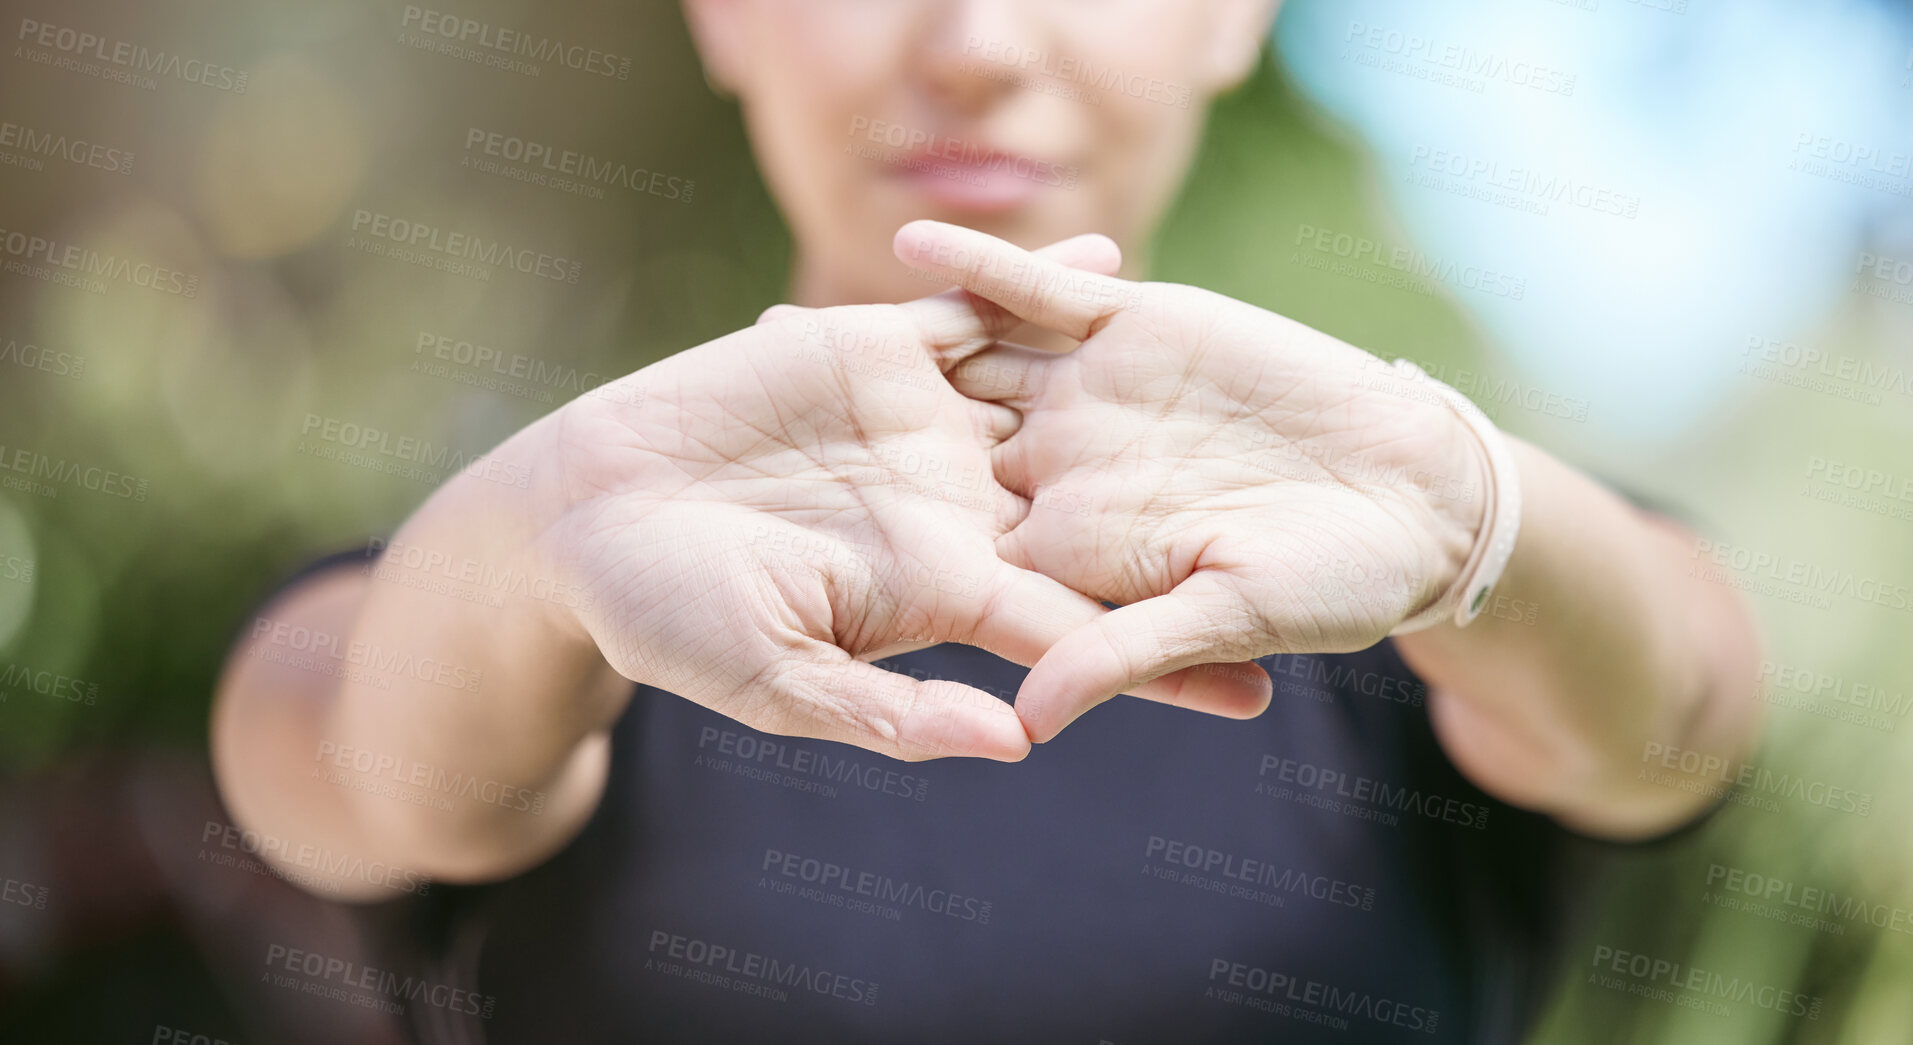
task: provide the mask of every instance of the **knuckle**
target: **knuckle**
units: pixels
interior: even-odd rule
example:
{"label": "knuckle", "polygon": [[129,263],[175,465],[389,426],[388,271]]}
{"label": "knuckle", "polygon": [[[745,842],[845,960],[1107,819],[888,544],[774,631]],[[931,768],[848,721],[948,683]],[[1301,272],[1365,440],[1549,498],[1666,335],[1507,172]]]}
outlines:
{"label": "knuckle", "polygon": [[1132,630],[1125,634],[1120,634],[1109,628],[1100,628],[1096,633],[1111,655],[1111,661],[1117,668],[1123,679],[1134,681],[1138,676],[1138,654],[1141,647],[1151,644],[1151,639],[1141,630]]}
{"label": "knuckle", "polygon": [[1046,311],[1054,304],[1059,281],[1055,277],[1055,273],[1047,267],[1029,266],[1016,279],[1016,294],[1029,309],[1037,311]]}

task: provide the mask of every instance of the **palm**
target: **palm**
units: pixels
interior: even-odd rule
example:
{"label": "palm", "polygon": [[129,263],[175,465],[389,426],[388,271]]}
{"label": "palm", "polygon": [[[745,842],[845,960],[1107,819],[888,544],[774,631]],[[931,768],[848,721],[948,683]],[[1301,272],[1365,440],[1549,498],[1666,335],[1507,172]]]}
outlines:
{"label": "palm", "polygon": [[[1014,427],[1014,413],[960,396],[945,380],[929,304],[828,309],[738,332],[635,374],[611,394],[580,403],[565,428],[569,512],[557,543],[576,582],[597,596],[581,618],[613,667],[629,678],[667,688],[759,729],[846,741],[906,759],[962,754],[1016,759],[1028,751],[1028,738],[1011,707],[981,691],[951,682],[918,681],[861,663],[886,653],[946,640],[974,644],[1028,665],[1057,639],[1104,612],[1091,599],[1000,559],[994,544],[1028,507],[993,479],[988,451]],[[1191,699],[1224,687],[1196,686]]]}
{"label": "palm", "polygon": [[1123,607],[1057,644],[1026,682],[1018,707],[1034,736],[1050,735],[1088,707],[1134,681],[1198,663],[1241,660],[1277,652],[1330,652],[1365,648],[1445,589],[1470,549],[1483,505],[1470,480],[1481,468],[1475,449],[1448,409],[1369,355],[1282,317],[1196,288],[1081,276],[971,230],[923,222],[899,232],[897,253],[1028,321],[1082,342],[1061,356],[1006,346],[979,354],[951,372],[958,389],[1012,406],[1026,415],[1021,430],[994,451],[995,472],[1006,487],[1033,500],[1032,512],[998,544],[1004,558]]}
{"label": "palm", "polygon": [[1128,603],[1164,594],[1200,572],[1214,589],[1215,638],[1240,659],[1281,651],[1339,651],[1369,646],[1437,590],[1421,566],[1439,551],[1428,545],[1442,529],[1423,490],[1401,483],[1443,452],[1444,429],[1396,395],[1359,386],[1382,373],[1366,356],[1293,346],[1294,325],[1260,310],[1194,288],[1160,285],[1139,310],[1123,313],[1069,355],[1027,359],[1031,380],[1024,427],[996,452],[1009,485],[1034,498],[1035,510],[999,544],[1008,560],[1038,570],[1096,598]]}
{"label": "palm", "polygon": [[[664,687],[774,733],[818,730],[814,718],[845,718],[844,728],[877,723],[881,708],[865,724],[830,679],[854,658],[911,643],[961,640],[1027,655],[1012,619],[988,620],[981,607],[1015,589],[1083,613],[1067,593],[1000,562],[991,541],[1005,530],[1015,499],[990,478],[983,413],[949,387],[908,318],[895,308],[867,307],[750,328],[643,370],[639,395],[607,397],[577,413],[567,428],[575,510],[565,535],[581,585],[600,595],[583,619],[613,667],[629,677]],[[905,739],[902,721],[886,722],[898,754],[942,754],[973,747],[1017,749],[1020,730],[996,729],[982,703],[960,703],[940,713],[955,732],[934,728]],[[922,460],[971,479],[972,490],[924,481]],[[835,345],[885,346],[883,360]]]}

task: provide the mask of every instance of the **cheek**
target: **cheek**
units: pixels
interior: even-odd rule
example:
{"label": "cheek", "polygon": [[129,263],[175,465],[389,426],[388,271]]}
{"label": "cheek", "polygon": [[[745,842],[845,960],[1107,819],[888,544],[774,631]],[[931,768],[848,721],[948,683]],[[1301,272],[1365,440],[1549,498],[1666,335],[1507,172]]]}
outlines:
{"label": "cheek", "polygon": [[746,109],[752,143],[761,172],[790,218],[803,233],[812,237],[839,234],[832,231],[838,223],[825,217],[825,213],[841,210],[846,193],[854,187],[856,170],[852,129],[857,116],[867,108],[853,91],[824,77],[789,82],[750,98]]}
{"label": "cheek", "polygon": [[1099,178],[1120,178],[1133,205],[1149,212],[1174,189],[1199,140],[1208,99],[1200,85],[1199,41],[1190,20],[1178,5],[1160,5],[1130,19],[1086,24],[1070,43],[1101,103],[1085,108],[1094,128]]}
{"label": "cheek", "polygon": [[898,80],[907,43],[911,36],[911,4],[862,0],[772,0],[754,22],[751,58],[754,93],[762,98],[792,92],[803,95],[847,97],[869,95]]}
{"label": "cheek", "polygon": [[1104,18],[1086,19],[1070,27],[1063,45],[1079,57],[1099,80],[1106,75],[1117,82],[1105,89],[1106,104],[1146,94],[1154,105],[1168,99],[1188,99],[1188,108],[1203,102],[1203,85],[1206,75],[1202,64],[1210,28],[1203,19],[1192,16],[1192,9],[1204,6],[1191,0],[1171,3],[1157,3]]}
{"label": "cheek", "polygon": [[1180,110],[1140,100],[1105,101],[1095,116],[1097,141],[1095,153],[1084,165],[1080,203],[1100,211],[1104,219],[1093,227],[1112,233],[1147,237],[1179,187],[1199,143],[1202,109]]}
{"label": "cheek", "polygon": [[895,107],[886,101],[899,79],[894,70],[906,27],[898,19],[909,5],[854,2],[847,0],[812,0],[806,3],[774,2],[766,5],[767,17],[758,20],[751,50],[752,66],[745,101],[763,167],[771,180],[816,203],[819,193],[852,179],[859,167],[847,150],[861,140],[866,123]]}
{"label": "cheek", "polygon": [[759,52],[764,56],[753,74],[747,102],[764,116],[760,131],[783,137],[806,135],[824,147],[842,143],[853,116],[869,104],[869,78],[827,57],[834,48],[828,41],[799,38],[793,45]]}

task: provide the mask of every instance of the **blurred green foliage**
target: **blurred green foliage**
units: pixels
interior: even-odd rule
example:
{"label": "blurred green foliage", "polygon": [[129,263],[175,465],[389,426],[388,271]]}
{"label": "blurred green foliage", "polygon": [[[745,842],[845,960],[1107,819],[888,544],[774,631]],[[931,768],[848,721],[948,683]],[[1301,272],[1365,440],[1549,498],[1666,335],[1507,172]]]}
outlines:
{"label": "blurred green foliage", "polygon": [[[271,2],[236,23],[129,10],[126,31],[246,56],[255,73],[250,91],[213,100],[7,71],[40,89],[4,85],[25,119],[139,144],[139,178],[0,170],[6,211],[27,226],[169,257],[204,277],[198,297],[80,292],[23,279],[0,279],[0,336],[85,359],[80,376],[0,366],[0,444],[146,479],[150,495],[136,502],[61,484],[52,497],[0,490],[0,556],[33,563],[33,580],[0,577],[0,663],[66,674],[98,687],[93,704],[14,689],[0,705],[0,767],[24,775],[104,743],[204,747],[209,698],[229,644],[258,600],[305,560],[389,532],[432,487],[301,452],[308,415],[365,424],[477,454],[551,406],[418,373],[420,332],[441,333],[598,374],[623,373],[746,324],[781,294],[790,240],[754,169],[735,105],[706,89],[674,4],[540,13],[553,34],[583,36],[604,18],[640,62],[617,87],[498,75],[390,44],[391,12],[361,4],[315,9]],[[1574,950],[1541,1036],[1550,1042],[1889,1041],[1913,1039],[1910,937],[1859,923],[1821,932],[1705,902],[1710,865],[1741,868],[1893,907],[1913,907],[1904,728],[1874,729],[1790,707],[1771,707],[1761,765],[1871,794],[1867,817],[1786,801],[1776,813],[1734,804],[1680,842],[1624,854]],[[1154,276],[1204,286],[1293,316],[1377,353],[1493,370],[1507,367],[1454,303],[1302,266],[1290,254],[1300,224],[1398,240],[1357,145],[1308,107],[1269,65],[1217,108],[1200,160],[1156,246]],[[1908,414],[1754,382],[1698,435],[1648,461],[1593,443],[1572,423],[1516,412],[1503,425],[1678,512],[1711,537],[1894,583],[1913,575],[1907,523],[1802,499],[1798,490],[1810,454],[1906,473]],[[485,285],[355,253],[345,246],[348,216],[358,207],[481,225],[584,261],[589,273],[575,288],[508,276]],[[1754,596],[1774,661],[1897,693],[1913,686],[1903,616],[1839,597],[1826,609]],[[462,138],[472,125],[528,130],[695,180],[690,204],[631,192],[591,201],[461,170]],[[1821,997],[1813,1020],[1735,1004],[1726,1016],[1630,997],[1587,982],[1595,944],[1661,956]],[[1817,344],[1872,360],[1886,351],[1875,306],[1858,297],[1814,334]],[[261,128],[302,127],[287,159]],[[230,164],[251,172],[249,194],[218,173]]]}

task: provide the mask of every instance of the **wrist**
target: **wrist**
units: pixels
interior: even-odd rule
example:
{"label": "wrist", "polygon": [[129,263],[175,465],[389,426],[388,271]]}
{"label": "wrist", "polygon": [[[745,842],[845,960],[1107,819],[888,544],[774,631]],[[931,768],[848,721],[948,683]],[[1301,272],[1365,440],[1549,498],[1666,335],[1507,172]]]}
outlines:
{"label": "wrist", "polygon": [[1521,516],[1521,481],[1510,442],[1470,399],[1446,385],[1429,377],[1410,361],[1398,359],[1394,367],[1398,376],[1416,387],[1417,397],[1435,409],[1446,438],[1441,440],[1450,473],[1468,477],[1459,484],[1441,484],[1429,490],[1431,515],[1444,521],[1433,527],[1437,550],[1431,557],[1432,601],[1415,610],[1390,632],[1397,636],[1451,621],[1457,627],[1466,627],[1481,609],[1511,557]]}
{"label": "wrist", "polygon": [[393,595],[435,593],[463,608],[454,614],[484,630],[510,629],[515,634],[535,633],[547,649],[582,658],[590,641],[578,619],[584,593],[566,580],[550,537],[567,513],[562,463],[557,454],[557,413],[534,422],[452,476],[389,540],[374,574]]}
{"label": "wrist", "polygon": [[578,567],[576,523],[580,506],[594,497],[579,481],[575,458],[581,449],[573,441],[572,429],[580,400],[575,400],[524,429],[499,450],[535,462],[532,481],[514,509],[514,539],[509,552],[510,564],[524,579],[518,599],[539,616],[548,635],[570,648],[573,656],[603,659],[584,619],[597,600]]}
{"label": "wrist", "polygon": [[1443,454],[1429,470],[1441,478],[1422,489],[1428,514],[1435,520],[1429,572],[1433,597],[1438,599],[1461,582],[1469,561],[1490,520],[1493,482],[1487,448],[1454,411],[1439,405],[1430,410],[1443,433]]}
{"label": "wrist", "polygon": [[606,658],[592,627],[608,608],[599,606],[599,565],[586,565],[592,549],[616,528],[636,526],[649,490],[674,489],[684,474],[672,454],[653,447],[653,440],[677,433],[676,419],[668,408],[673,397],[648,397],[647,388],[669,378],[659,376],[669,361],[624,376],[573,399],[520,433],[526,453],[544,463],[525,500],[524,522],[528,568],[548,583],[552,628],[603,663]]}

